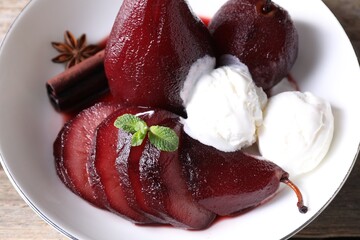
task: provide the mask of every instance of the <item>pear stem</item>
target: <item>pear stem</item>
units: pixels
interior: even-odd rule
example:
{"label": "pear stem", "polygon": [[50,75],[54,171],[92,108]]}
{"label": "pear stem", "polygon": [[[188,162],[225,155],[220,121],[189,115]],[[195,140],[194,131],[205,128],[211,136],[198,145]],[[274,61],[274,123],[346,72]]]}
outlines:
{"label": "pear stem", "polygon": [[291,181],[287,178],[289,177],[284,177],[280,179],[280,181],[289,186],[295,192],[298,199],[297,206],[299,210],[300,213],[306,213],[308,211],[308,207],[304,205],[303,198],[301,192],[297,186]]}
{"label": "pear stem", "polygon": [[266,0],[266,1],[262,9],[264,13],[269,13],[271,11],[271,7],[272,1],[270,0]]}

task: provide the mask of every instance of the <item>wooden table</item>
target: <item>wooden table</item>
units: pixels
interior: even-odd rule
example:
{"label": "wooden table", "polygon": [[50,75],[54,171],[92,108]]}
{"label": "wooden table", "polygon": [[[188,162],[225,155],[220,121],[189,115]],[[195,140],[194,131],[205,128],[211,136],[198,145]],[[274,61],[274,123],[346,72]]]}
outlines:
{"label": "wooden table", "polygon": [[[335,199],[323,213],[307,227],[294,237],[294,239],[307,238],[348,237],[356,237],[360,238],[360,189],[358,184],[360,181],[360,160],[358,160],[347,182]],[[13,187],[0,166],[0,239],[4,240],[19,239],[25,239],[40,240],[44,239],[53,240],[67,239],[39,218],[27,205],[21,198]],[[337,17],[348,34],[358,55],[360,54],[360,0],[323,0]],[[0,0],[0,41],[3,39],[4,35],[12,22],[29,0]]]}

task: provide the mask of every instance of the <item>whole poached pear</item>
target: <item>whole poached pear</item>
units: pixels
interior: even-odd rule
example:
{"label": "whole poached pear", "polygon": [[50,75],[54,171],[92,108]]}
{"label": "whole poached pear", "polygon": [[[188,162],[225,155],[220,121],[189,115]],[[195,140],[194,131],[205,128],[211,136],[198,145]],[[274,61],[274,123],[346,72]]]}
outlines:
{"label": "whole poached pear", "polygon": [[[183,0],[124,0],[115,21],[106,47],[105,66],[105,71],[108,78],[110,91],[116,100],[135,106],[142,106],[157,107],[181,114],[184,113],[184,102],[180,95],[192,65],[199,59],[205,56],[214,56],[212,40],[210,33],[202,21],[193,14],[187,3]],[[215,57],[212,64],[215,65]]]}
{"label": "whole poached pear", "polygon": [[218,56],[229,54],[235,56],[242,62],[247,65],[252,76],[257,86],[261,87],[266,91],[270,89],[279,82],[287,75],[294,64],[298,53],[298,33],[290,16],[286,10],[269,0],[228,0],[218,11],[212,19],[209,25],[209,29],[214,39]]}

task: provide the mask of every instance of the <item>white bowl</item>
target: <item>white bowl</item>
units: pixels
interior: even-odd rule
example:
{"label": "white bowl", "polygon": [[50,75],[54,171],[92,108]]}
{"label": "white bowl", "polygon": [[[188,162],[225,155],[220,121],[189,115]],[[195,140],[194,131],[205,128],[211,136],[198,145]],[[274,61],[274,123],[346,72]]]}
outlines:
{"label": "white bowl", "polygon": [[[63,70],[63,66],[54,64],[49,60],[58,54],[50,45],[50,41],[62,41],[64,30],[70,30],[77,36],[83,33],[87,34],[89,42],[97,42],[107,36],[122,0],[33,0],[17,18],[4,41],[0,51],[0,144],[1,162],[9,178],[24,200],[47,222],[70,238],[78,239],[169,240],[195,240],[275,239],[288,238],[304,227],[321,213],[338,192],[349,174],[357,156],[360,139],[360,117],[358,104],[360,103],[360,75],[358,62],[350,42],[337,20],[320,0],[307,0],[299,1],[277,0],[279,4],[289,11],[297,27],[300,38],[300,52],[292,73],[303,91],[309,91],[328,100],[332,105],[335,118],[335,133],[330,152],[319,167],[312,172],[295,180],[302,191],[309,209],[308,214],[300,214],[296,207],[296,197],[290,189],[284,189],[269,202],[243,215],[218,221],[208,229],[201,231],[189,231],[166,227],[139,227],[111,213],[95,208],[72,193],[64,186],[56,175],[52,153],[52,144],[63,123],[62,116],[53,110],[46,95],[45,84],[46,80]],[[202,16],[211,17],[225,0],[189,0],[195,12]]]}

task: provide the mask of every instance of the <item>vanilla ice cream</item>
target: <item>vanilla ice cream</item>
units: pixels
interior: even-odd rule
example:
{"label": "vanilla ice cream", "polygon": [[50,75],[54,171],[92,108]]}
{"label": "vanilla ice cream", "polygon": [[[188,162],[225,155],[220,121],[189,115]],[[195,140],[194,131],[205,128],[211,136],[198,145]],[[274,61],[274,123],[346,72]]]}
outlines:
{"label": "vanilla ice cream", "polygon": [[262,111],[265,106],[268,98],[261,88],[256,87],[247,68],[244,64],[239,63],[218,68],[200,77],[193,87],[191,96],[187,99],[185,107],[187,114],[187,119],[183,119],[184,129],[188,135],[204,144],[212,146],[222,151],[235,151],[252,144],[257,140],[256,133],[257,127],[261,125],[263,120],[263,116]]}
{"label": "vanilla ice cream", "polygon": [[180,96],[183,102],[183,106],[186,106],[193,92],[193,89],[195,85],[199,78],[203,75],[208,74],[215,68],[216,62],[216,58],[208,55],[203,56],[205,57],[200,58],[191,65],[183,86],[180,92]]}
{"label": "vanilla ice cream", "polygon": [[304,93],[296,91],[281,93],[270,98],[264,113],[264,120],[262,125],[258,130],[258,144],[261,155],[265,158],[275,163],[281,167],[291,175],[296,175],[308,172],[316,167],[325,156],[328,151],[332,140],[334,128],[334,120],[330,104],[308,92]]}

